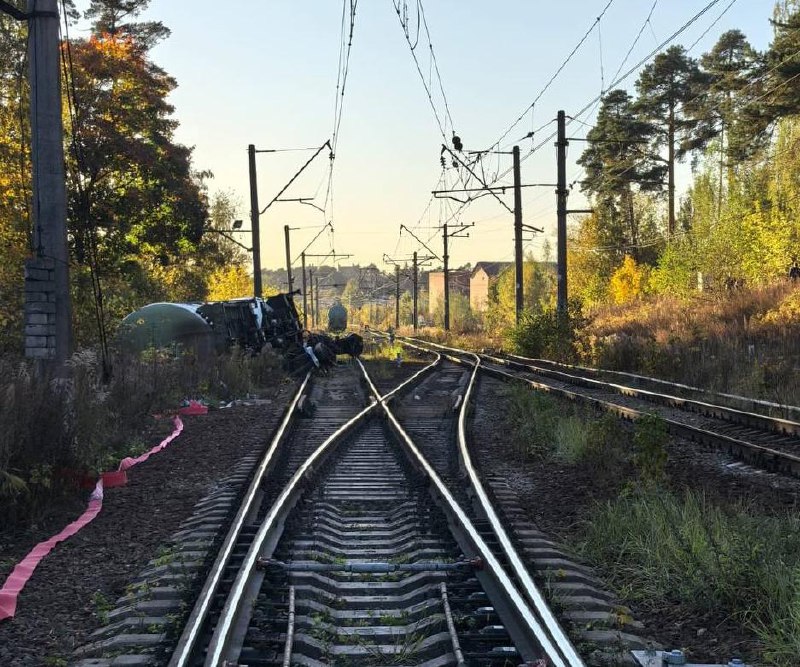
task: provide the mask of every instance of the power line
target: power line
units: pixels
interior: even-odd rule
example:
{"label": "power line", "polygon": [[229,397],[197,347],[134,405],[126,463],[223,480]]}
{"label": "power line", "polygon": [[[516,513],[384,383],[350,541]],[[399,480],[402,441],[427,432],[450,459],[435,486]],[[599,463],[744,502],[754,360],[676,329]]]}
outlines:
{"label": "power line", "polygon": [[[330,147],[328,180],[323,208],[323,219],[329,211],[327,222],[332,221],[334,212],[334,167],[343,115],[344,101],[354,35],[356,11],[358,0],[343,0],[340,36],[340,44],[334,110],[334,119]],[[333,252],[333,228],[332,224],[329,228],[329,239],[331,248]],[[347,22],[349,5],[349,28]]]}
{"label": "power line", "polygon": [[[331,149],[335,158],[339,132],[343,115],[343,107],[347,81],[354,34],[356,12],[358,0],[343,0],[342,16],[343,20],[340,51],[340,68],[337,76],[336,97],[334,116],[334,124],[331,143]],[[345,16],[348,2],[350,6],[349,19],[349,30],[345,33]],[[346,51],[344,46],[345,34],[347,34]],[[344,56],[341,55],[344,50]]]}
{"label": "power line", "polygon": [[[676,38],[684,32],[712,8],[721,1],[719,0],[711,0],[708,4],[662,42],[653,50],[649,54],[639,61],[622,75],[618,77],[609,85],[609,89],[613,89],[620,83],[626,79]],[[594,98],[588,103],[575,116],[581,116],[591,105],[600,100],[603,96],[599,96]]]}
{"label": "power line", "polygon": [[611,80],[616,79],[636,46],[650,20],[659,1],[660,0],[654,0],[649,12],[629,49],[613,76]]}
{"label": "power line", "polygon": [[[626,79],[666,46],[673,41],[696,22],[712,8],[721,1],[719,0],[711,0],[706,6],[694,15],[649,53],[623,74],[610,83],[608,87],[610,89],[614,88],[620,83]],[[521,157],[521,161],[525,161],[535,153],[550,142],[557,136],[557,132],[553,132],[540,142],[531,148],[525,155]],[[574,120],[583,115],[594,105],[598,102],[602,100],[602,96],[596,96],[569,120]],[[512,170],[509,168],[499,176],[497,180],[505,176]]]}
{"label": "power line", "polygon": [[417,8],[418,12],[417,27],[419,28],[420,17],[425,28],[430,52],[430,61],[435,70],[445,108],[446,121],[443,121],[434,101],[431,87],[426,80],[416,52],[417,43],[412,44],[408,27],[409,23],[407,13],[407,2],[403,1],[402,8],[399,0],[392,0],[393,6],[398,17],[405,38],[408,45],[418,73],[443,140],[446,144],[449,140],[446,130],[448,120],[451,131],[455,131],[443,85],[424,11],[421,0],[417,0]]}
{"label": "power line", "polygon": [[594,21],[573,49],[533,100],[518,117],[501,135],[499,139],[492,144],[492,148],[498,146],[511,132],[527,114],[530,111],[534,109],[536,104],[550,87],[568,64],[601,20],[615,0],[608,0],[608,1],[601,13]]}
{"label": "power line", "polygon": [[[626,79],[666,46],[673,41],[695,23],[712,8],[720,2],[720,0],[711,0],[707,5],[694,15],[655,48],[622,75],[615,75],[614,79],[607,88],[613,88]],[[492,144],[490,150],[494,149],[513,129],[521,120],[528,111],[533,109],[535,102],[543,95],[544,89],[512,125],[506,130],[496,142]],[[547,84],[549,87],[580,46],[586,39],[603,15],[602,13],[585,34],[577,46]],[[521,158],[521,162],[526,160],[550,142],[557,136],[557,132],[553,132],[534,146]],[[575,116],[571,117],[568,122],[575,121],[603,99],[601,94],[586,104]],[[467,198],[448,219],[447,222],[452,221],[461,211],[478,197]],[[488,186],[494,185],[511,172],[512,168],[509,168],[495,176]],[[644,24],[646,26],[650,21],[650,13]],[[607,10],[611,3],[609,2],[604,9],[603,14]],[[553,123],[554,119],[543,126],[543,128]],[[641,36],[637,35],[634,45]]]}
{"label": "power line", "polygon": [[428,41],[430,51],[431,61],[434,67],[439,85],[440,90],[445,108],[446,115],[450,123],[450,127],[454,130],[454,126],[447,99],[444,89],[437,59],[436,59],[429,30],[422,0],[417,0],[417,4],[420,12]]}
{"label": "power line", "polygon": [[[770,69],[748,83],[739,91],[742,92],[752,87],[762,80],[766,78],[775,70],[793,58],[800,54],[800,49],[790,55]],[[743,101],[744,105],[751,104],[757,102],[789,84],[794,80],[800,77],[800,72],[785,81],[762,93],[757,97],[751,97]],[[717,117],[703,116],[691,116],[695,120],[717,121]],[[632,165],[616,175],[618,177],[622,176],[632,170],[635,165]],[[685,103],[690,104],[704,95],[703,91]],[[589,126],[588,124],[578,121],[583,125]],[[590,126],[593,128],[597,126]]]}
{"label": "power line", "polygon": [[692,44],[687,50],[687,53],[692,51],[697,45],[725,15],[733,6],[738,0],[732,0],[723,10],[718,16],[706,29]]}

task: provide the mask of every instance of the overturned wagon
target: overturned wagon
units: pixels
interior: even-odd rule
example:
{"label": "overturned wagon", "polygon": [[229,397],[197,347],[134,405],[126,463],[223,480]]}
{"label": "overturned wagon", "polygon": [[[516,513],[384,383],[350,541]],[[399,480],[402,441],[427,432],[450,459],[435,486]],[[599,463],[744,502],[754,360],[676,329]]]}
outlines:
{"label": "overturned wagon", "polygon": [[286,367],[292,371],[303,371],[312,366],[323,367],[335,362],[337,354],[359,356],[363,349],[363,340],[356,334],[335,338],[322,334],[303,333],[297,311],[290,295],[280,294],[266,298],[248,298],[198,304],[162,302],[147,305],[124,318],[120,333],[120,342],[128,350],[138,352],[154,348],[176,348],[192,350],[199,356],[223,353],[236,346],[256,354],[266,346],[284,351]]}
{"label": "overturned wagon", "polygon": [[299,318],[292,299],[286,293],[266,298],[249,298],[203,303],[175,303],[165,302],[149,304],[132,313],[123,319],[120,335],[121,344],[131,350],[140,351],[150,348],[163,348],[177,345],[201,353],[224,352],[235,345],[258,353],[266,344],[276,348],[283,348],[300,342],[301,328]]}

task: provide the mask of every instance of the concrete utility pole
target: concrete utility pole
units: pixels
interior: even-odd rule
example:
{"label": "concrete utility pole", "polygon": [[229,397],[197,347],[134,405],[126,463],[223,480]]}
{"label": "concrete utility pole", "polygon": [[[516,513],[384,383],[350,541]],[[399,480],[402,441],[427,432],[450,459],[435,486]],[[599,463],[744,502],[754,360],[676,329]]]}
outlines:
{"label": "concrete utility pole", "polygon": [[309,272],[309,299],[310,303],[311,323],[312,328],[316,326],[316,321],[314,311],[314,271],[310,267]]}
{"label": "concrete utility pole", "polygon": [[558,137],[556,145],[557,149],[557,187],[556,191],[557,199],[557,312],[564,316],[567,312],[567,199],[568,193],[566,181],[566,150],[567,146],[565,113],[562,109],[557,116],[557,127]]}
{"label": "concrete utility pole", "polygon": [[315,285],[314,293],[315,301],[315,319],[319,326],[321,323],[320,316],[320,312],[319,297],[320,299],[319,290],[319,277],[314,277]]}
{"label": "concrete utility pole", "polygon": [[293,289],[293,279],[291,265],[290,238],[290,229],[289,225],[284,225],[285,241],[286,262],[287,270],[288,291],[291,296]]}
{"label": "concrete utility pole", "polygon": [[523,232],[522,219],[520,152],[519,146],[514,146],[512,151],[513,159],[514,193],[514,228],[515,250],[515,311],[517,324],[519,324],[524,306],[524,299],[523,250],[523,241],[522,236]]}
{"label": "concrete utility pole", "polygon": [[60,369],[72,353],[72,324],[66,220],[66,184],[60,80],[59,14],[57,0],[28,0],[29,50],[31,149],[33,172],[33,240],[35,257],[25,262],[25,356],[51,361]]}
{"label": "concrete utility pole", "polygon": [[398,263],[395,266],[396,290],[395,317],[395,329],[399,329],[400,325],[400,268]]}
{"label": "concrete utility pole", "polygon": [[413,254],[413,309],[412,322],[414,331],[416,332],[418,328],[418,254],[415,250]]}
{"label": "concrete utility pole", "polygon": [[443,287],[444,297],[444,330],[449,332],[450,324],[450,311],[449,288],[449,263],[448,246],[448,227],[446,221],[443,225],[443,275],[444,283]]}
{"label": "concrete utility pole", "polygon": [[307,292],[306,269],[306,260],[305,251],[301,252],[302,272],[302,282],[303,304],[303,328],[307,330],[307,306],[308,308],[307,299]]}
{"label": "concrete utility pole", "polygon": [[251,209],[252,250],[253,254],[253,268],[254,274],[253,278],[254,292],[254,297],[262,297],[262,291],[261,260],[260,249],[260,230],[259,223],[260,213],[258,197],[256,162],[256,150],[254,144],[248,145],[249,173],[249,177]]}

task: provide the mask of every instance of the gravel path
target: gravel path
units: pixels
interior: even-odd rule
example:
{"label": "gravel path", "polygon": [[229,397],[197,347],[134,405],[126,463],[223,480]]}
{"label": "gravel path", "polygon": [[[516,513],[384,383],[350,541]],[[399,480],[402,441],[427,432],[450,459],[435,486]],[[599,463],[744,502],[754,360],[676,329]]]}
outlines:
{"label": "gravel path", "polygon": [[[0,667],[15,667],[42,665],[57,666],[100,625],[99,615],[104,605],[112,603],[122,595],[131,577],[141,570],[156,553],[160,543],[168,538],[191,513],[195,504],[248,453],[263,450],[294,390],[294,384],[285,384],[262,396],[265,400],[256,405],[244,405],[212,412],[205,416],[184,418],[185,430],[167,449],[128,472],[128,486],[107,490],[102,511],[95,520],[74,537],[58,546],[41,564],[20,597],[17,615],[13,620],[0,623]],[[50,535],[78,516],[85,508],[85,500],[55,511],[37,527],[24,536],[0,536],[0,581],[37,540]]]}

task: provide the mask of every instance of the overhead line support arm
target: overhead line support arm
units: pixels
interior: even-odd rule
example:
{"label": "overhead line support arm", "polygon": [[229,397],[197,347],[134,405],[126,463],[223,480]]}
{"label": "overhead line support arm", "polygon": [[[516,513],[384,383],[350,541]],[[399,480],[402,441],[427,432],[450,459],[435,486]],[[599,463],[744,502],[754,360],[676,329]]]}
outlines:
{"label": "overhead line support arm", "polygon": [[282,195],[300,175],[321,152],[326,146],[331,149],[330,140],[321,145],[309,159],[295,174],[279,192],[259,213],[263,215],[268,208],[279,199]]}

